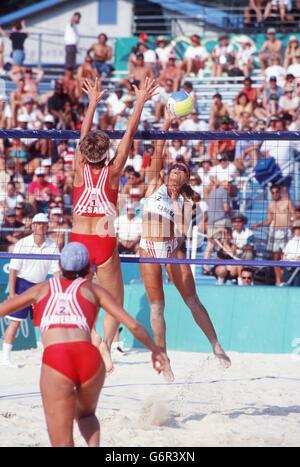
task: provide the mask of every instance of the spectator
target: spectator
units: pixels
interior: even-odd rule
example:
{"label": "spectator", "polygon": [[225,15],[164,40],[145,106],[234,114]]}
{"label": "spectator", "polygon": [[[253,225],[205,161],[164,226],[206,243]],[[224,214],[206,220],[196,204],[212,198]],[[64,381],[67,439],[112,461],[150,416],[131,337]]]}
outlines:
{"label": "spectator", "polygon": [[4,68],[3,70],[4,62],[4,42],[2,38],[0,38],[0,76],[4,74],[5,72]]}
{"label": "spectator", "polygon": [[0,33],[11,40],[12,44],[12,60],[14,66],[22,66],[25,60],[24,43],[28,36],[28,32],[26,28],[25,20],[15,23],[12,27],[12,32],[8,33],[0,27]]}
{"label": "spectator", "polygon": [[280,97],[279,101],[279,105],[280,109],[289,114],[290,114],[293,119],[298,115],[299,106],[300,104],[300,100],[298,96],[294,95],[294,89],[293,85],[286,85],[284,91],[284,95]]}
{"label": "spectator", "polygon": [[158,64],[162,70],[166,67],[170,57],[173,57],[175,61],[175,54],[171,44],[168,44],[168,41],[165,36],[159,36],[157,37],[156,41],[157,47],[155,48],[155,52],[158,58]]}
{"label": "spectator", "polygon": [[285,51],[284,62],[284,68],[286,69],[295,62],[296,54],[300,51],[298,38],[295,36],[291,36],[289,39],[288,44]]}
{"label": "spectator", "polygon": [[139,45],[139,52],[143,54],[145,66],[148,67],[151,72],[153,77],[157,78],[159,74],[159,67],[158,63],[157,56],[154,50],[150,48],[150,47],[147,43],[143,43]]}
{"label": "spectator", "polygon": [[[239,259],[246,260],[253,260],[255,255],[255,241],[253,232],[246,225],[248,221],[247,217],[241,213],[237,213],[232,216],[231,220],[233,225],[232,237],[233,241],[236,248],[236,255]],[[234,266],[232,273],[240,278],[241,274],[242,266]]]}
{"label": "spectator", "polygon": [[295,58],[292,64],[287,68],[287,72],[288,74],[292,74],[295,78],[299,79],[300,77],[300,48],[298,48],[295,52]]}
{"label": "spectator", "polygon": [[253,271],[251,268],[247,267],[243,267],[241,271],[240,278],[238,285],[243,286],[252,286],[254,285],[253,281],[254,279],[253,275]]}
{"label": "spectator", "polygon": [[205,47],[201,45],[200,37],[196,33],[190,38],[191,44],[187,48],[185,52],[184,57],[183,68],[187,75],[188,74],[193,73],[198,76],[202,74],[206,63],[209,59],[209,55]]}
{"label": "spectator", "polygon": [[[287,243],[283,250],[283,261],[295,261],[300,262],[300,221],[298,220],[293,222],[292,229],[292,237]],[[284,268],[283,279],[283,286],[286,282],[290,286],[300,286],[300,268],[286,267],[288,268]]]}
{"label": "spectator", "polygon": [[44,177],[45,175],[45,169],[42,167],[35,169],[35,174],[36,178],[29,184],[28,190],[29,198],[28,200],[32,207],[35,212],[42,212],[46,213],[48,210],[48,205],[52,197],[60,194],[58,188],[51,183],[46,181]]}
{"label": "spectator", "polygon": [[255,109],[257,105],[257,102],[259,94],[257,88],[252,87],[253,81],[249,76],[247,77],[246,77],[243,83],[244,83],[244,86],[240,93],[245,93],[250,102],[252,103],[253,109]]}
{"label": "spectator", "polygon": [[8,209],[5,216],[5,220],[1,227],[0,239],[1,243],[1,250],[4,251],[12,252],[14,246],[17,242],[23,235],[23,231],[17,230],[24,227],[24,224],[16,220],[16,209]]}
{"label": "spectator", "polygon": [[286,75],[286,71],[282,65],[281,67],[281,58],[279,57],[274,57],[269,59],[270,65],[264,71],[265,78],[267,82],[269,81],[271,77],[276,77],[278,85],[282,87],[284,84]]}
{"label": "spectator", "polygon": [[77,86],[77,95],[81,100],[84,96],[84,92],[83,94],[82,87],[83,83],[86,79],[95,81],[94,80],[98,75],[97,71],[92,65],[92,58],[87,55],[86,56],[83,64],[79,66],[77,72],[76,76]]}
{"label": "spectator", "polygon": [[48,106],[48,112],[54,116],[56,124],[60,121],[62,110],[63,112],[64,105],[67,101],[72,103],[71,98],[64,91],[64,87],[62,81],[56,81],[55,85],[54,94],[49,98],[47,106]]}
{"label": "spectator", "polygon": [[136,57],[136,64],[132,72],[132,73],[129,74],[127,78],[122,81],[122,85],[124,85],[129,92],[133,92],[133,85],[137,86],[139,88],[142,83],[144,83],[144,82],[147,77],[151,78],[152,77],[152,73],[150,69],[145,65],[144,61],[144,57],[142,53],[138,53]]}
{"label": "spectator", "polygon": [[74,76],[74,72],[72,68],[68,68],[64,70],[64,75],[61,81],[63,86],[63,92],[67,95],[68,95],[71,100],[71,102],[74,106],[78,100],[79,95],[78,94],[78,87],[76,78]]}
{"label": "spectator", "polygon": [[[268,217],[261,222],[252,225],[252,229],[256,229],[260,227],[269,227],[269,232],[267,248],[272,254],[272,259],[279,262],[282,258],[282,253],[290,237],[290,230],[294,216],[294,209],[290,200],[282,198],[281,192],[281,188],[273,185],[270,189],[273,200],[269,205],[268,210]],[[274,267],[275,278],[277,287],[281,285],[283,273],[281,267]]]}
{"label": "spectator", "polygon": [[12,124],[16,127],[18,110],[24,105],[25,101],[28,96],[27,92],[25,90],[25,82],[23,78],[18,81],[17,85],[17,89],[11,93],[10,97],[10,101],[12,117]]}
{"label": "spectator", "polygon": [[282,42],[278,39],[276,39],[276,30],[273,28],[269,28],[267,31],[268,40],[264,43],[260,50],[259,54],[260,58],[260,67],[263,72],[269,65],[269,60],[276,58],[280,58],[280,62],[281,64],[282,52]]}
{"label": "spectator", "polygon": [[[236,247],[233,242],[232,237],[232,227],[225,227],[220,235],[220,239],[213,239],[213,247],[216,251],[216,255],[218,259],[223,260],[227,259],[231,260],[235,258],[236,252]],[[223,285],[227,280],[236,281],[236,275],[232,272],[234,267],[230,265],[217,265],[212,268],[212,272],[217,279],[216,285]]]}
{"label": "spectator", "polygon": [[24,198],[21,194],[17,192],[15,183],[13,182],[8,182],[7,185],[6,193],[3,200],[6,207],[13,210],[15,209],[17,204],[22,203],[24,202]]}
{"label": "spectator", "polygon": [[246,112],[251,114],[252,116],[253,110],[253,106],[248,97],[246,93],[241,92],[237,97],[235,107],[234,105],[233,116],[234,120],[240,123],[242,113]]}
{"label": "spectator", "polygon": [[[224,182],[221,185],[210,191],[207,200],[208,210],[207,229],[208,241],[206,249],[204,253],[204,259],[209,259],[212,253],[214,246],[213,240],[220,237],[224,228],[227,227],[230,222],[229,213],[230,215],[230,200],[228,191],[229,189],[229,184]],[[206,264],[203,268],[204,274],[210,274],[210,269]]]}
{"label": "spectator", "polygon": [[66,25],[64,37],[65,47],[65,67],[67,68],[76,69],[76,55],[78,52],[79,35],[78,31],[77,26],[80,22],[81,18],[81,14],[79,12],[75,12],[72,17],[70,22]]}
{"label": "spectator", "polygon": [[264,16],[264,21],[265,21],[271,16],[277,16],[279,13],[282,24],[286,22],[286,14],[292,10],[292,1],[290,0],[270,0],[267,4],[265,9]]}
{"label": "spectator", "polygon": [[108,77],[111,73],[113,68],[111,64],[107,62],[112,60],[113,55],[112,51],[112,47],[107,45],[107,38],[106,34],[102,33],[98,35],[98,42],[93,44],[87,51],[87,55],[92,58],[93,62],[92,66],[97,70],[99,76]]}
{"label": "spectator", "polygon": [[271,76],[269,80],[269,82],[265,87],[265,88],[263,96],[263,106],[266,111],[268,111],[268,107],[271,97],[272,96],[277,98],[278,101],[281,96],[282,96],[284,92],[282,87],[277,84],[277,79],[275,76]]}
{"label": "spectator", "polygon": [[263,21],[263,17],[264,9],[267,3],[267,0],[249,0],[248,6],[247,6],[244,11],[245,25],[249,25],[253,22],[262,23]]}
{"label": "spectator", "polygon": [[213,131],[217,129],[220,124],[221,118],[224,117],[229,117],[229,110],[226,104],[224,104],[222,98],[221,94],[217,93],[213,96],[213,103],[210,110],[209,129],[209,130]]}
{"label": "spectator", "polygon": [[250,76],[251,73],[254,67],[254,55],[256,51],[256,47],[252,45],[252,42],[250,38],[246,36],[242,36],[239,40],[239,49],[236,55],[236,60],[237,74],[242,74],[246,77]]}
{"label": "spectator", "polygon": [[175,92],[179,90],[182,77],[183,73],[179,65],[176,65],[176,60],[174,56],[170,56],[167,63],[165,65],[159,77],[159,81],[162,87],[163,86],[164,87],[167,81],[172,81],[173,83],[173,92]]}
{"label": "spectator", "polygon": [[228,72],[229,65],[235,63],[235,56],[234,47],[228,44],[228,39],[227,35],[224,35],[219,38],[219,44],[214,47],[212,53],[213,66],[212,69],[212,77],[221,77],[224,72]]}
{"label": "spectator", "polygon": [[60,251],[61,251],[65,243],[66,233],[65,231],[69,228],[68,224],[64,220],[63,213],[63,209],[59,207],[53,207],[50,211],[48,238],[55,244]]}
{"label": "spectator", "polygon": [[103,114],[100,121],[100,128],[105,131],[109,125],[115,126],[117,120],[117,116],[124,111],[125,107],[126,107],[123,98],[124,91],[123,86],[117,85],[112,93],[108,97],[106,101],[106,106],[107,106],[106,110]]}
{"label": "spectator", "polygon": [[210,174],[212,166],[212,161],[209,156],[205,155],[199,159],[199,162],[200,166],[197,172],[200,178],[201,179],[203,192],[201,194],[202,198],[205,198],[206,201],[208,196],[209,191],[209,187],[211,182],[210,179]]}
{"label": "spectator", "polygon": [[126,214],[120,216],[116,218],[115,223],[115,228],[118,239],[118,249],[119,253],[134,254],[138,253],[139,242],[141,237],[142,229],[142,221],[141,217],[136,217],[136,208],[133,204],[129,203],[126,207]]}
{"label": "spectator", "polygon": [[168,164],[172,164],[176,161],[184,161],[188,166],[191,156],[191,154],[188,148],[182,140],[173,140],[170,147],[166,150],[166,157]]}
{"label": "spectator", "polygon": [[157,94],[152,97],[151,101],[154,105],[155,121],[158,123],[163,116],[163,110],[166,104],[169,97],[173,91],[174,87],[174,81],[170,79],[165,80],[165,81],[163,86],[159,87]]}

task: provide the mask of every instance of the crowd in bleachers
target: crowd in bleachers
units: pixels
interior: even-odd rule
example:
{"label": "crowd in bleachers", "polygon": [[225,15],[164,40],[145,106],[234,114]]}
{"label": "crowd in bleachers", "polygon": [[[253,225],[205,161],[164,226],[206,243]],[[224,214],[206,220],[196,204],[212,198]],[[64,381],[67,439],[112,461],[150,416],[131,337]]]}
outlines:
{"label": "crowd in bleachers", "polygon": [[[83,80],[99,78],[109,90],[94,119],[94,130],[124,130],[134,105],[133,85],[140,86],[147,76],[156,78],[160,85],[158,94],[145,107],[139,128],[144,130],[159,129],[163,118],[164,107],[171,93],[182,88],[194,98],[194,110],[184,119],[173,119],[171,130],[195,131],[218,130],[226,132],[232,130],[241,131],[264,130],[269,131],[300,130],[300,43],[297,36],[290,36],[285,51],[274,28],[268,28],[266,41],[258,52],[249,36],[240,36],[237,48],[226,35],[222,35],[210,54],[197,34],[192,35],[183,57],[179,58],[176,50],[166,37],[158,36],[153,45],[146,34],[140,35],[128,58],[128,73],[119,79],[111,79],[113,71],[113,51],[105,34],[100,34],[87,51],[83,64],[77,66],[69,32],[66,44],[66,67],[50,92],[40,93],[40,85],[43,81],[43,70],[26,66],[26,56],[13,53],[12,64],[3,64],[3,54],[0,47],[0,71],[5,80],[15,83],[15,90],[8,95],[4,91],[0,98],[0,128],[80,130],[87,102],[82,89]],[[282,258],[283,251],[290,238],[295,220],[295,207],[290,200],[290,188],[293,182],[292,160],[298,149],[298,142],[286,141],[275,142],[247,141],[216,141],[168,140],[165,155],[165,168],[174,161],[182,160],[190,166],[195,214],[194,219],[202,233],[210,238],[204,255],[208,259],[214,250],[222,250],[215,242],[225,241],[233,257],[247,259],[255,257],[254,233],[246,226],[247,219],[243,217],[242,234],[237,231],[233,217],[239,209],[239,194],[246,177],[262,159],[273,157],[279,166],[282,176],[277,184],[282,200],[290,202],[290,209],[284,221],[288,233],[275,258]],[[62,247],[67,237],[64,232],[70,227],[72,210],[73,157],[76,146],[76,141],[21,138],[23,139],[0,139],[0,194],[1,250],[12,251],[13,246],[23,233],[24,227],[29,228],[32,215],[37,212],[49,213],[51,235]],[[153,142],[136,140],[128,156],[128,161],[121,180],[119,202],[119,217],[116,226],[119,237],[120,251],[136,254],[141,225],[140,218],[147,180],[147,173],[154,150]],[[204,74],[210,75],[217,89],[220,77],[231,79],[240,77],[241,85],[231,101],[224,101],[221,89],[213,94],[208,116],[203,115],[196,85]],[[23,45],[30,31],[24,31],[25,24],[16,25],[10,36],[14,52]],[[229,278],[235,280],[241,279],[242,268],[217,271],[213,268],[219,284]],[[75,12],[74,28],[81,18]],[[222,228],[221,238],[214,234]],[[210,268],[204,268],[205,274],[211,274]],[[279,285],[282,281],[278,276],[275,281]],[[298,250],[294,259],[300,258]],[[273,227],[284,227],[273,223]]]}

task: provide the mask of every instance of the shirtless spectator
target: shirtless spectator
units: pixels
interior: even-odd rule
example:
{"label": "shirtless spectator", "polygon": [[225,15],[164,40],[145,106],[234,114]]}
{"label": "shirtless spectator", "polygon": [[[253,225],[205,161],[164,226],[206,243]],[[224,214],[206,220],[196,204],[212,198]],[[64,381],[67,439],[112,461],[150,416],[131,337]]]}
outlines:
{"label": "shirtless spectator", "polygon": [[81,100],[84,96],[84,92],[83,94],[82,87],[83,83],[86,79],[94,81],[95,79],[98,75],[97,71],[92,65],[92,58],[88,56],[86,56],[82,65],[80,65],[77,71],[76,77],[77,83],[77,95]]}
{"label": "shirtless spectator", "polygon": [[74,77],[74,73],[72,68],[69,68],[64,70],[64,75],[62,79],[61,80],[63,86],[63,90],[66,95],[68,95],[71,100],[71,103],[74,104],[78,101],[78,88],[76,78]]}
{"label": "shirtless spectator", "polygon": [[133,88],[132,85],[134,85],[138,87],[139,88],[144,82],[147,77],[152,78],[152,73],[150,69],[145,65],[144,61],[144,57],[142,53],[138,53],[136,57],[136,63],[135,68],[134,68],[132,73],[127,78],[122,81],[122,83],[126,88],[129,92],[133,92]]}
{"label": "shirtless spectator", "polygon": [[25,101],[28,96],[27,92],[25,90],[25,83],[24,79],[20,79],[17,84],[17,89],[11,93],[10,98],[10,103],[12,115],[12,121],[14,127],[15,125],[16,127],[18,110],[24,105]]}
{"label": "shirtless spectator", "polygon": [[212,77],[220,77],[223,73],[228,71],[229,65],[235,61],[235,54],[234,47],[228,44],[228,39],[227,35],[224,35],[219,38],[219,44],[214,47],[212,53],[213,66],[212,69]]}
{"label": "shirtless spectator", "polygon": [[282,42],[278,39],[276,39],[276,30],[273,28],[269,28],[267,31],[268,40],[265,42],[260,50],[259,57],[260,55],[260,67],[263,72],[269,65],[269,60],[276,58],[282,58]]}
{"label": "shirtless spectator", "polygon": [[[272,252],[272,260],[277,261],[281,261],[283,251],[290,237],[290,230],[292,225],[292,221],[294,217],[294,207],[289,199],[283,199],[281,193],[281,187],[272,185],[270,189],[273,200],[269,205],[268,212],[268,217],[264,221],[252,225],[252,229],[256,229],[262,227],[270,227],[269,232],[267,248],[268,251]],[[277,287],[282,283],[283,270],[279,267],[274,267],[274,270]]]}
{"label": "shirtless spectator", "polygon": [[188,46],[185,52],[184,57],[183,68],[186,74],[194,73],[197,75],[204,69],[205,65],[209,58],[209,55],[205,47],[201,45],[200,37],[196,33],[191,38],[191,45]]}
{"label": "shirtless spectator", "polygon": [[61,113],[63,110],[65,102],[71,102],[71,97],[70,99],[69,95],[64,92],[64,86],[62,82],[63,81],[57,81],[55,85],[54,93],[53,94],[48,100],[48,109],[49,113],[53,115],[57,124],[60,121]]}
{"label": "shirtless spectator", "polygon": [[167,80],[172,80],[173,82],[173,92],[175,92],[179,90],[182,77],[183,74],[181,69],[179,65],[176,64],[176,60],[174,56],[170,56],[167,63],[163,69],[159,77],[159,81],[162,86],[164,86]]}
{"label": "shirtless spectator", "polygon": [[156,43],[157,47],[155,48],[155,52],[157,56],[158,60],[158,64],[161,69],[163,70],[167,65],[170,57],[175,57],[175,53],[172,47],[168,42],[165,36],[158,36],[156,40]]}
{"label": "shirtless spectator", "polygon": [[220,123],[222,117],[229,117],[229,110],[226,104],[223,103],[221,94],[217,93],[213,96],[213,103],[211,107],[210,113],[209,126],[209,130],[213,131],[217,129]]}
{"label": "shirtless spectator", "polygon": [[252,21],[253,22],[262,23],[263,21],[263,17],[264,9],[267,3],[267,0],[249,0],[249,5],[245,8],[244,12],[245,24],[250,25]]}
{"label": "shirtless spectator", "polygon": [[42,79],[44,75],[44,71],[38,68],[22,67],[18,66],[20,67],[16,67],[9,72],[8,71],[8,76],[17,84],[20,79],[24,79],[24,89],[29,97],[37,101],[39,96],[39,84]]}
{"label": "shirtless spectator", "polygon": [[111,64],[107,63],[112,60],[113,52],[112,47],[107,45],[107,38],[106,34],[102,33],[98,35],[98,42],[93,44],[88,50],[87,53],[88,56],[92,57],[93,61],[93,67],[98,71],[99,76],[108,77],[111,73],[113,68]]}

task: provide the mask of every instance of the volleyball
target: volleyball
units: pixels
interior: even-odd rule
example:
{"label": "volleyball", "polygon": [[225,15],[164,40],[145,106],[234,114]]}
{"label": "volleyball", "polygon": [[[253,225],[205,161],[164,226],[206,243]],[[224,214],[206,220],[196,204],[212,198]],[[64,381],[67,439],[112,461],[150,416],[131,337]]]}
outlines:
{"label": "volleyball", "polygon": [[192,98],[187,92],[183,91],[179,91],[171,94],[168,99],[167,103],[167,107],[170,113],[177,117],[182,117],[186,116],[192,112],[193,108],[193,100]]}

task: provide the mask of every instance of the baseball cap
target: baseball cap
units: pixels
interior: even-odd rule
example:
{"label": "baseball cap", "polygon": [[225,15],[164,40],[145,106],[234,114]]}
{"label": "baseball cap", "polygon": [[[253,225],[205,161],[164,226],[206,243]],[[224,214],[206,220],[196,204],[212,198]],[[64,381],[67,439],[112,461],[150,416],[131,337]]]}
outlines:
{"label": "baseball cap", "polygon": [[49,221],[48,216],[45,214],[43,213],[39,213],[35,215],[32,220],[32,223],[48,223]]}
{"label": "baseball cap", "polygon": [[268,28],[267,33],[268,34],[276,34],[276,29],[274,28]]}
{"label": "baseball cap", "polygon": [[243,214],[239,212],[235,213],[231,218],[232,221],[239,219],[243,221],[246,224],[248,222],[248,218]]}
{"label": "baseball cap", "polygon": [[67,271],[80,271],[86,268],[89,264],[90,259],[88,251],[84,245],[78,242],[70,242],[62,249],[60,260],[60,264],[63,269]]}
{"label": "baseball cap", "polygon": [[11,159],[7,161],[7,163],[6,167],[9,168],[15,168],[15,164],[14,160]]}
{"label": "baseball cap", "polygon": [[298,36],[293,35],[291,36],[290,37],[288,42],[290,42],[288,43],[295,41],[299,42],[297,41],[299,41],[297,37]]}
{"label": "baseball cap", "polygon": [[46,114],[43,120],[44,123],[55,123],[55,119],[54,118],[51,114],[47,114],[47,116]]}
{"label": "baseball cap", "polygon": [[285,92],[293,92],[294,90],[294,86],[291,84],[287,84],[284,89]]}
{"label": "baseball cap", "polygon": [[36,168],[34,173],[36,174],[34,175],[40,176],[44,176],[45,174],[45,169],[42,167],[37,167],[39,168]]}
{"label": "baseball cap", "polygon": [[200,37],[196,34],[194,34],[193,36],[192,34],[191,41],[199,44],[200,42]]}
{"label": "baseball cap", "polygon": [[15,209],[11,208],[10,207],[7,211],[7,212],[6,216],[9,217],[16,216],[16,212]]}
{"label": "baseball cap", "polygon": [[33,98],[29,96],[29,97],[26,98],[24,103],[26,104],[29,103],[34,103],[34,99]]}

